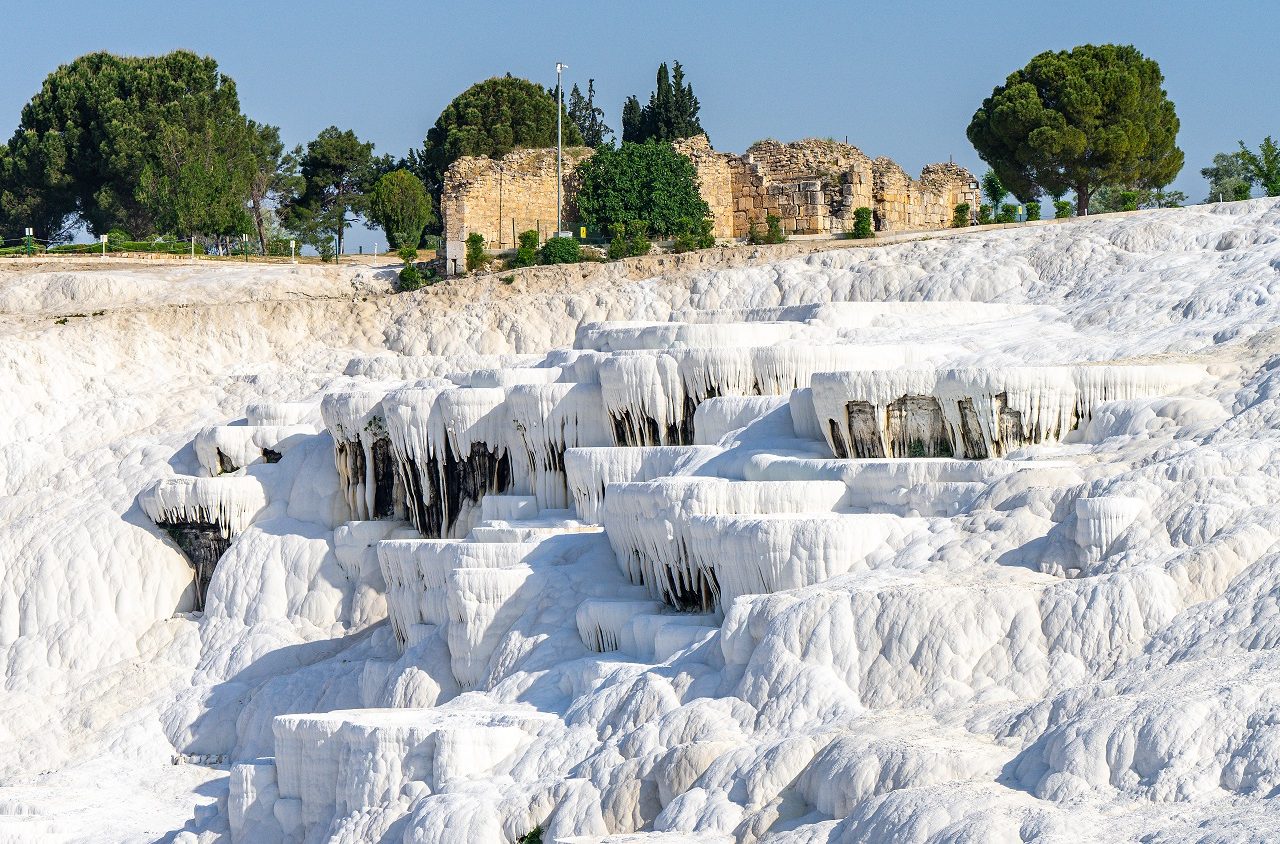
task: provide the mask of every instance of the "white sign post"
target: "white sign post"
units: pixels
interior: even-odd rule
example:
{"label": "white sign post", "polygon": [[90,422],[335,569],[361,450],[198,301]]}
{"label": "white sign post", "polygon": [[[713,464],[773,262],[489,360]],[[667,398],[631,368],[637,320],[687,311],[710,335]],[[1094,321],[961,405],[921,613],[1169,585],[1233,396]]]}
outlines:
{"label": "white sign post", "polygon": [[108,235],[104,234],[100,236],[100,240],[102,248],[102,256],[105,260],[106,254],[106,250],[108,239]]}

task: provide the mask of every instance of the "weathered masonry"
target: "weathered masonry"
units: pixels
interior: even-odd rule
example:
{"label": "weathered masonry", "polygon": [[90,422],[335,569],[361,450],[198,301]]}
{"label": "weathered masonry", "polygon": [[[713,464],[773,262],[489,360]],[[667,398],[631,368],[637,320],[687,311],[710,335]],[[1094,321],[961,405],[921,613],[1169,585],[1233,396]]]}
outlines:
{"label": "weathered masonry", "polygon": [[[853,229],[855,209],[870,207],[876,231],[918,231],[949,227],[956,204],[967,203],[976,210],[980,199],[977,179],[963,167],[948,163],[927,165],[916,180],[888,157],[870,158],[854,146],[828,140],[809,139],[788,143],[766,140],[755,143],[743,156],[714,150],[704,135],[675,142],[675,147],[692,160],[698,173],[701,194],[709,206],[717,238],[745,237],[753,225],[764,226],[767,215],[777,215],[787,234],[838,234]],[[445,174],[442,201],[446,259],[461,266],[467,237],[474,232],[483,234],[490,252],[514,248],[519,232],[536,229],[544,240],[554,231],[556,216],[556,157],[554,149],[515,150],[500,159],[473,156],[457,160]],[[564,150],[563,218],[568,225],[577,220],[575,169],[594,152],[590,148],[576,147]]]}

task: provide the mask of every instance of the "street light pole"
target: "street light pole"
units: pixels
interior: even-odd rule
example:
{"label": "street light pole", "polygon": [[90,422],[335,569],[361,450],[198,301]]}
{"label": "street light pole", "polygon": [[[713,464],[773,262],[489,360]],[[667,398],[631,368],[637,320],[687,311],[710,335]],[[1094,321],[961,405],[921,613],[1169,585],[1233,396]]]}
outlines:
{"label": "street light pole", "polygon": [[557,219],[555,236],[559,238],[562,228],[562,222],[561,218],[562,210],[562,125],[563,103],[562,71],[569,66],[558,61],[556,65],[557,77]]}

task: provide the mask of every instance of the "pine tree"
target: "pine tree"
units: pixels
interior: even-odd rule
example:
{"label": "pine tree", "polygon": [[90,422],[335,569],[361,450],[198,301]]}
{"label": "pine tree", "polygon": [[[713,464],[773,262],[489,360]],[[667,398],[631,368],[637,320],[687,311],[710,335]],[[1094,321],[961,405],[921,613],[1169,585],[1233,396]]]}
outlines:
{"label": "pine tree", "polygon": [[671,141],[705,133],[698,119],[700,106],[691,84],[685,83],[683,69],[679,62],[673,62],[673,70],[669,70],[666,63],[662,63],[657,71],[655,89],[651,94],[648,102],[642,109],[634,96],[628,98],[623,107],[623,142],[642,142],[650,140]]}
{"label": "pine tree", "polygon": [[632,142],[642,142],[644,129],[643,124],[643,111],[636,96],[632,95],[628,97],[624,103],[622,114],[622,139],[623,143]]}
{"label": "pine tree", "polygon": [[585,145],[595,148],[605,145],[606,138],[613,135],[613,130],[604,123],[604,111],[594,104],[594,79],[589,79],[587,96],[583,97],[577,85],[573,86],[569,95],[568,118],[575,124],[582,136]]}

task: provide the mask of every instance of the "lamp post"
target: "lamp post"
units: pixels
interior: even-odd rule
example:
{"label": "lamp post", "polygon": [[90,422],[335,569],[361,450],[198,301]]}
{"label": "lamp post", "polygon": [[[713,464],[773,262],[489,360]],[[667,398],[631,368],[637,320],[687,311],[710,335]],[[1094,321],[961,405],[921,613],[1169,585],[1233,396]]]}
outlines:
{"label": "lamp post", "polygon": [[556,66],[557,78],[557,217],[555,237],[559,237],[562,229],[562,222],[561,218],[562,210],[562,124],[563,100],[562,71],[568,67],[565,63],[557,62]]}

